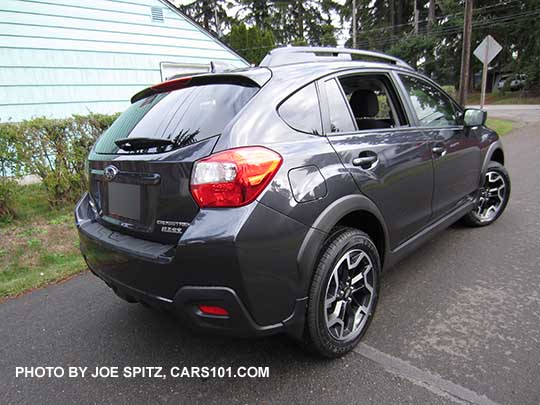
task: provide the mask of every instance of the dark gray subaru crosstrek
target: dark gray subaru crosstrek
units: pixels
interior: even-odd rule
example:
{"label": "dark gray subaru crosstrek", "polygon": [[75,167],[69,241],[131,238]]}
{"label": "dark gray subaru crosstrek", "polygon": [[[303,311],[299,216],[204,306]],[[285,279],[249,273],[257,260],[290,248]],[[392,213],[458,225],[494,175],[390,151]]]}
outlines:
{"label": "dark gray subaru crosstrek", "polygon": [[504,210],[510,194],[510,181],[504,166],[504,154],[498,135],[484,126],[486,115],[482,110],[463,109],[437,85],[398,59],[370,52],[332,48],[290,48],[274,49],[257,68],[179,78],[145,89],[132,98],[132,104],[97,141],[89,156],[90,189],[75,207],[82,253],[91,270],[125,300],[169,309],[197,328],[242,335],[262,335],[283,332],[303,340],[319,354],[333,358],[351,350],[360,341],[375,311],[381,273],[432,236],[459,219],[474,227],[492,224]]}

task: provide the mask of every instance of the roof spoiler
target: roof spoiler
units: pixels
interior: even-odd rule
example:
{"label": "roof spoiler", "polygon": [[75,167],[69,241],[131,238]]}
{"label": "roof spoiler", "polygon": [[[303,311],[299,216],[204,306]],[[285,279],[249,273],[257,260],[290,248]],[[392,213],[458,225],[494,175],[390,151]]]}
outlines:
{"label": "roof spoiler", "polygon": [[268,67],[307,62],[321,62],[344,61],[352,61],[354,56],[360,57],[356,59],[372,61],[373,59],[392,64],[408,69],[413,70],[412,67],[402,60],[392,56],[377,52],[362,50],[345,48],[331,47],[284,47],[271,50],[263,59],[259,65],[262,67]]}
{"label": "roof spoiler", "polygon": [[252,87],[261,87],[257,82],[246,76],[238,74],[201,74],[199,75],[187,76],[177,78],[160,83],[147,88],[135,94],[131,99],[132,104],[144,98],[157,94],[164,93],[188,87],[199,86],[209,84],[234,84]]}

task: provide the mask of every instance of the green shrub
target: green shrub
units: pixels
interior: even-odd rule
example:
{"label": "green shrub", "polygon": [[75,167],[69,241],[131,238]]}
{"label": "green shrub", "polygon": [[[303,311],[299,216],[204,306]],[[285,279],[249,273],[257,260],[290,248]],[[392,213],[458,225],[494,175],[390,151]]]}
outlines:
{"label": "green shrub", "polygon": [[15,195],[19,187],[16,181],[12,179],[3,176],[0,180],[0,222],[9,222],[15,217],[16,213],[14,204],[15,200]]}
{"label": "green shrub", "polygon": [[40,178],[46,190],[49,204],[54,207],[73,202],[87,189],[85,170],[85,162],[91,146],[100,134],[112,124],[117,115],[91,114],[87,116],[75,116],[65,119],[55,119],[37,118],[16,123],[8,123],[0,124],[0,139],[9,139],[5,142],[0,142],[0,164],[2,155],[6,155],[11,163],[9,167],[10,175],[18,175],[35,174]]}
{"label": "green shrub", "polygon": [[9,222],[15,215],[14,198],[18,186],[14,178],[18,171],[19,161],[18,162],[16,143],[17,145],[17,134],[16,127],[12,124],[4,124],[0,129],[0,222]]}
{"label": "green shrub", "polygon": [[446,86],[442,86],[443,90],[454,99],[457,98],[457,93],[455,87],[452,85],[444,85]]}

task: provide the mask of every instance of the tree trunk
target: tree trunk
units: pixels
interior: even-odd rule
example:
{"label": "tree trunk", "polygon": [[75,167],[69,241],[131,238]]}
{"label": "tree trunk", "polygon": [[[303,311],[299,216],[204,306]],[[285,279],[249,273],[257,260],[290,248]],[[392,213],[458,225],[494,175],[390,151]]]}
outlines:
{"label": "tree trunk", "polygon": [[298,22],[297,20],[298,28],[299,40],[303,41],[304,37],[304,10],[303,3],[302,1],[298,1]]}
{"label": "tree trunk", "polygon": [[429,0],[428,17],[427,28],[428,34],[432,29],[435,23],[435,0]]}

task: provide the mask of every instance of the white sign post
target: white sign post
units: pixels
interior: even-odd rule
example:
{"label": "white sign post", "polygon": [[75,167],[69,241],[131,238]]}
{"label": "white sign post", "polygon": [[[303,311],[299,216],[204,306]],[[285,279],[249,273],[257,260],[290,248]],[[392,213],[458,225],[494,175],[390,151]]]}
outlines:
{"label": "white sign post", "polygon": [[482,82],[481,89],[481,101],[480,108],[483,109],[485,102],[486,83],[487,79],[488,66],[491,61],[495,58],[502,49],[502,47],[491,35],[487,35],[483,41],[478,46],[473,53],[483,64]]}

